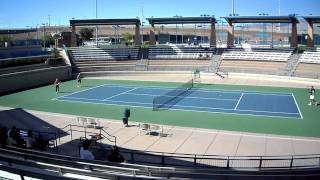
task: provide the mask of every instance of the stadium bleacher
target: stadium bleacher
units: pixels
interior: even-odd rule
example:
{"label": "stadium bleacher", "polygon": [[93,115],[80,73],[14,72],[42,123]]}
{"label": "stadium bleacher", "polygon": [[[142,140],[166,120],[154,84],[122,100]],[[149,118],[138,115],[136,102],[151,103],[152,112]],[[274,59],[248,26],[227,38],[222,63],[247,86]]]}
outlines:
{"label": "stadium bleacher", "polygon": [[[16,175],[22,177],[26,176],[44,179],[64,179],[75,178],[79,179],[98,178],[104,178],[121,179],[125,178],[152,179],[159,179],[168,178],[172,179],[193,178],[209,179],[220,178],[225,178],[229,179],[241,177],[244,179],[253,178],[267,179],[279,177],[284,177],[281,179],[313,179],[319,177],[319,168],[316,166],[312,166],[308,168],[293,168],[285,167],[276,169],[270,168],[263,170],[238,169],[213,167],[194,168],[179,166],[147,165],[132,163],[116,163],[105,161],[93,161],[80,159],[76,157],[68,156],[17,148],[12,148],[6,149],[0,148],[0,159],[1,163],[0,170],[4,170],[11,174],[11,176]],[[275,159],[269,161],[281,162],[290,164],[290,158],[286,159]],[[241,163],[243,159],[236,159],[232,164],[238,164],[237,161]],[[257,164],[261,163],[263,159],[256,159]],[[215,159],[216,163],[220,163],[220,159]],[[300,157],[305,161],[307,157]],[[201,160],[207,161],[207,159],[205,158]]]}
{"label": "stadium bleacher", "polygon": [[168,45],[162,45],[160,46],[150,46],[149,51],[149,59],[211,59],[212,56],[214,52],[214,49],[199,47],[184,46]]}
{"label": "stadium bleacher", "polygon": [[288,61],[293,51],[292,49],[268,49],[264,48],[256,49],[252,49],[252,51],[244,51],[246,50],[239,48],[235,48],[237,49],[231,48],[233,49],[225,49],[224,53],[222,55],[222,59],[229,60],[246,60],[265,61]]}
{"label": "stadium bleacher", "polygon": [[45,51],[42,50],[41,46],[33,46],[31,47],[16,47],[4,48],[0,48],[0,60],[8,59],[23,58],[27,57],[44,56],[49,56],[50,54],[49,52]]}
{"label": "stadium bleacher", "polygon": [[303,52],[299,60],[302,63],[307,63],[320,64],[320,49],[315,49],[317,50],[307,50]]}
{"label": "stadium bleacher", "polygon": [[103,48],[89,47],[76,47],[74,48],[69,48],[73,57],[75,61],[79,61],[98,60],[134,60],[138,59],[139,48],[107,48],[101,49]]}

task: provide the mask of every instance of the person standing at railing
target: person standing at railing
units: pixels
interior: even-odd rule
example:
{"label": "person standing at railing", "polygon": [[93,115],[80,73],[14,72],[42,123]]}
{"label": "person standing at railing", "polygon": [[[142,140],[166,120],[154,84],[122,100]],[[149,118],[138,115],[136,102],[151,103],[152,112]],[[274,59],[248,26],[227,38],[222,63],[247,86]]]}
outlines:
{"label": "person standing at railing", "polygon": [[111,162],[115,162],[120,163],[125,162],[125,158],[121,155],[119,150],[117,146],[113,146],[108,155],[107,156],[107,160]]}
{"label": "person standing at railing", "polygon": [[91,144],[91,141],[87,139],[86,138],[83,142],[82,146],[80,150],[80,157],[81,159],[90,160],[94,160],[94,156],[90,150],[89,152],[89,148]]}
{"label": "person standing at railing", "polygon": [[34,147],[35,141],[35,137],[34,139],[32,130],[28,130],[27,137],[24,138],[24,139],[26,143],[26,148],[31,149]]}

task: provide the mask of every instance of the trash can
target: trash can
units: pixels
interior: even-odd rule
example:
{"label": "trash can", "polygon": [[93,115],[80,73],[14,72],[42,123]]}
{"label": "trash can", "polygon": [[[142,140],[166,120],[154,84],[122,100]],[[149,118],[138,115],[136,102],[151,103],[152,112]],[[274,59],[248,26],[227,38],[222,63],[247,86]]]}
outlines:
{"label": "trash can", "polygon": [[124,117],[123,119],[122,117],[123,123],[124,125],[128,126],[128,118]]}
{"label": "trash can", "polygon": [[130,116],[130,109],[128,108],[126,108],[124,112],[123,124],[127,126],[128,126],[128,120]]}

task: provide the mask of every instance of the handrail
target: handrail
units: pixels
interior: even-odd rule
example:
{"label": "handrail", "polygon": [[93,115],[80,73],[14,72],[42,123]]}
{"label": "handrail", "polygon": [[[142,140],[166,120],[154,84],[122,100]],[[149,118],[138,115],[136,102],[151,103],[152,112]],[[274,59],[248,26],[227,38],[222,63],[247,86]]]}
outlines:
{"label": "handrail", "polygon": [[[232,168],[236,168],[263,169],[282,168],[292,169],[304,167],[320,167],[320,158],[320,154],[297,155],[279,156],[234,156],[212,155],[188,154],[166,153],[162,152],[148,151],[144,151],[121,149],[121,152],[128,162],[155,165],[185,167],[209,167]],[[69,126],[71,132],[78,130],[72,129],[73,126],[82,127],[84,126],[71,125],[71,124],[61,129],[65,129]],[[105,150],[109,150],[111,148],[101,147]],[[101,132],[105,132],[106,134],[111,135],[102,129]],[[116,136],[110,136],[115,138],[115,145],[116,143]],[[153,158],[152,162],[149,162],[150,158]],[[91,133],[85,130],[84,133]]]}
{"label": "handrail", "polygon": [[23,161],[19,163],[28,165],[30,161],[35,162],[40,165],[48,165],[51,167],[66,168],[79,169],[83,169],[83,167],[89,167],[90,170],[93,171],[97,170],[101,172],[106,171],[120,172],[120,174],[126,173],[131,176],[144,175],[150,176],[152,173],[165,172],[175,172],[175,168],[169,167],[161,167],[144,165],[140,165],[125,163],[116,163],[105,161],[93,161],[80,159],[77,157],[67,156],[56,154],[35,151],[26,149],[14,148],[8,149],[0,148],[0,160],[8,160],[13,164],[18,157]]}
{"label": "handrail", "polygon": [[[89,127],[76,125],[70,124],[69,124],[59,130],[62,130],[67,129],[66,132],[70,132],[71,139],[72,141],[72,137],[73,131],[76,132],[83,132],[85,137],[87,137],[87,134],[90,133],[97,133],[92,131],[87,131],[88,127],[90,129],[94,129],[96,128],[91,128]],[[97,128],[99,131],[99,135],[100,135],[105,138],[110,142],[114,143],[115,146],[116,144],[116,136],[114,136],[110,134],[106,131],[102,128],[104,127]],[[78,130],[71,128],[73,127],[77,127],[84,128],[84,130]],[[60,131],[58,131],[59,133],[59,144],[60,142],[61,136]],[[101,144],[101,140],[100,138],[100,142]]]}
{"label": "handrail", "polygon": [[[100,172],[113,172],[108,175],[124,176],[135,177],[139,174],[144,174],[139,173],[140,169],[132,167],[119,167],[116,165],[102,165],[91,163],[72,161],[56,158],[47,157],[33,154],[28,154],[11,151],[5,152],[11,154],[9,155],[0,154],[0,159],[3,161],[7,161],[9,168],[13,164],[17,164],[30,167],[37,168],[50,169],[54,171],[61,170],[65,172],[71,172],[79,174],[83,174],[80,172],[84,172],[84,175],[93,175],[93,176],[97,175],[101,177],[105,176],[105,173],[97,174],[90,174],[96,172],[93,170],[97,170]],[[89,167],[90,170],[86,170],[85,167]],[[22,158],[16,158],[18,157],[24,157]],[[13,167],[17,167],[13,165]]]}

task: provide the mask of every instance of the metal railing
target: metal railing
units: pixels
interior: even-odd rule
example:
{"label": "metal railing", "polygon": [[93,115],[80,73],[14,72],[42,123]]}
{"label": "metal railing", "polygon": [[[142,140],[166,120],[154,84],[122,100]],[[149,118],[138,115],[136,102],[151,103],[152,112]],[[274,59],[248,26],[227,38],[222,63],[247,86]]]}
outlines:
{"label": "metal railing", "polygon": [[307,168],[320,168],[320,154],[308,155],[280,156],[230,156],[208,155],[184,154],[153,152],[146,151],[142,152],[133,150],[121,150],[122,155],[125,157],[127,162],[156,165],[180,167],[205,168],[210,168],[214,167],[231,169],[258,169],[258,170],[279,168],[284,169]]}
{"label": "metal railing", "polygon": [[[120,148],[121,155],[123,155],[127,162],[142,164],[155,165],[167,166],[180,167],[203,168],[210,168],[214,167],[218,168],[237,169],[258,169],[258,170],[279,168],[282,169],[309,168],[320,168],[320,154],[299,155],[277,156],[232,156],[210,155],[186,154],[168,153],[148,151],[142,151],[132,150]],[[88,128],[84,126],[72,125],[70,124],[61,129],[61,131],[67,128],[67,132],[70,132],[71,140],[73,140],[73,132],[83,132],[85,137],[89,134],[96,133],[92,131],[90,131],[94,128]],[[108,133],[103,129],[98,129],[100,134],[109,141],[114,143],[116,146],[116,136],[113,136]],[[109,146],[105,147],[101,145],[101,151],[107,151],[111,148]],[[85,130],[78,130],[72,127],[80,127]],[[59,132],[59,143],[61,137]]]}
{"label": "metal railing", "polygon": [[[73,140],[73,132],[79,132],[84,133],[84,137],[87,137],[87,135],[92,135],[97,134],[97,130],[98,131],[98,135],[102,137],[102,138],[99,139],[100,142],[100,144],[102,139],[106,139],[110,142],[114,143],[115,146],[116,144],[116,136],[114,136],[110,134],[106,131],[105,131],[103,127],[95,128],[85,126],[75,125],[69,124],[64,127],[60,129],[59,128],[58,134],[59,144],[61,141],[61,137],[63,133],[65,133],[70,132],[71,140]],[[76,129],[73,127],[77,127],[83,129],[83,130]]]}

